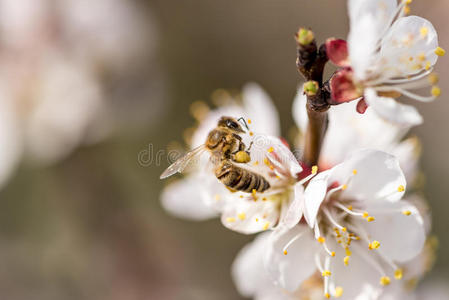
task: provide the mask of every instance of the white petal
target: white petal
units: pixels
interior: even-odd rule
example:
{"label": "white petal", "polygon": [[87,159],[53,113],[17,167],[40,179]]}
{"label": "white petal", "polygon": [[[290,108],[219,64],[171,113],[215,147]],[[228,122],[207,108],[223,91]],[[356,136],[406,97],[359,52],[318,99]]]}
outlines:
{"label": "white petal", "polygon": [[[405,201],[381,205],[368,206],[367,210],[377,219],[373,222],[365,222],[363,223],[368,233],[372,239],[378,240],[381,244],[379,251],[393,260],[399,262],[404,262],[417,256],[422,251],[426,238],[424,222],[417,208]],[[402,213],[404,211],[410,211],[411,215],[407,216]]]}
{"label": "white petal", "polygon": [[409,185],[414,183],[418,175],[419,169],[419,161],[421,146],[419,141],[416,137],[412,137],[405,140],[392,149],[391,154],[395,156],[399,161],[401,168],[403,171],[407,181]]}
{"label": "white petal", "polygon": [[385,29],[389,24],[388,20],[391,20],[396,10],[397,4],[397,0],[348,0],[348,11],[350,19],[351,26],[355,26],[359,21],[361,17],[367,15],[371,15],[376,17],[376,21],[375,26],[380,28],[378,29]]}
{"label": "white petal", "polygon": [[[436,31],[432,24],[426,19],[416,16],[409,16],[398,19],[392,26],[382,41],[381,54],[388,62],[389,70],[393,71],[392,76],[407,76],[424,70],[425,66],[428,61],[432,67],[436,63],[438,56],[433,52],[438,46],[438,39]],[[419,55],[425,54],[425,60],[420,60]],[[426,35],[421,34],[421,30],[426,30]],[[417,67],[418,63],[422,65],[420,68]],[[408,59],[412,56],[412,60]]]}
{"label": "white petal", "polygon": [[[237,192],[232,195],[232,199],[226,201],[227,205],[223,209],[221,220],[224,226],[232,230],[245,234],[251,234],[267,230],[273,228],[278,222],[280,218],[279,199],[276,195],[269,196],[265,201],[261,196],[254,202],[253,196],[247,193],[241,193]],[[240,198],[241,194],[244,198]]]}
{"label": "white petal", "polygon": [[276,289],[264,268],[263,262],[263,258],[269,246],[270,238],[270,233],[262,233],[255,238],[254,241],[244,246],[240,251],[232,264],[231,271],[233,280],[240,294],[245,297],[251,297],[268,289]]}
{"label": "white petal", "polygon": [[318,212],[319,208],[324,200],[327,191],[328,185],[328,180],[330,173],[329,169],[328,171],[321,172],[311,179],[305,190],[304,215],[305,219],[311,228],[314,226]]}
{"label": "white petal", "polygon": [[[205,203],[202,198],[202,194],[204,187],[204,182],[200,180],[197,176],[189,176],[174,182],[165,187],[161,195],[162,206],[170,213],[178,217],[193,220],[204,220],[218,216],[217,211]],[[211,199],[214,195],[210,195]]]}
{"label": "white petal", "polygon": [[380,116],[386,120],[401,126],[420,125],[423,121],[422,117],[419,113],[413,106],[398,103],[397,101],[392,98],[378,96],[376,92],[372,89],[365,89],[365,99],[368,105]]}
{"label": "white petal", "polygon": [[277,110],[269,95],[256,83],[248,83],[243,88],[243,104],[246,115],[253,121],[248,125],[252,131],[259,132],[267,135],[280,136],[280,122]]}
{"label": "white petal", "polygon": [[[306,106],[307,101],[307,97],[304,95],[302,87],[298,89],[298,90],[293,102],[292,112],[294,121],[295,121],[296,125],[301,131],[304,135],[307,129],[308,119],[308,118]],[[339,106],[334,106],[337,107]]]}
{"label": "white petal", "polygon": [[[320,246],[313,237],[310,229],[304,225],[299,225],[287,231],[274,233],[272,239],[271,247],[268,248],[264,262],[265,266],[273,280],[274,280],[282,287],[290,291],[295,291],[305,279],[309,278],[316,270],[314,259],[314,254],[318,251]],[[287,248],[288,255],[284,255],[284,248],[288,242],[298,235],[300,236]]]}
{"label": "white petal", "polygon": [[[342,163],[332,169],[329,179],[330,184],[337,181],[340,185],[348,184],[347,189],[342,192],[342,198],[351,199],[368,202],[398,201],[403,196],[404,192],[397,189],[401,186],[405,189],[406,185],[405,176],[400,168],[398,160],[393,156],[385,152],[374,150],[363,149],[353,153]],[[352,174],[356,169],[356,175]]]}
{"label": "white petal", "polygon": [[294,198],[292,202],[289,206],[287,210],[286,214],[281,221],[281,225],[289,229],[293,227],[298,224],[301,219],[303,215],[304,203],[305,199],[303,186],[299,183],[296,183],[294,189]]}

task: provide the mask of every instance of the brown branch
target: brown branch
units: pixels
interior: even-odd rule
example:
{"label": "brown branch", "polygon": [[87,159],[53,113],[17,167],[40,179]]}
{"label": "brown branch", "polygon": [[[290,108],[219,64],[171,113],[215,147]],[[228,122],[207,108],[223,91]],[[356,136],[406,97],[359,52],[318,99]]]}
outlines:
{"label": "brown branch", "polygon": [[325,65],[328,60],[324,44],[318,49],[313,33],[309,30],[301,28],[296,35],[297,47],[297,66],[298,70],[306,80],[304,92],[307,96],[307,103],[306,107],[309,120],[305,137],[305,144],[303,162],[310,166],[318,164],[322,144],[326,131],[328,122],[327,111],[329,108],[329,102],[330,94],[327,88],[323,84],[323,73]]}

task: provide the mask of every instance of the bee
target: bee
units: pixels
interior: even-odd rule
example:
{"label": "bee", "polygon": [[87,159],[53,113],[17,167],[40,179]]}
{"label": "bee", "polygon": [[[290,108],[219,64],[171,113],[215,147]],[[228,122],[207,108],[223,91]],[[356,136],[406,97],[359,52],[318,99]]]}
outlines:
{"label": "bee", "polygon": [[239,191],[251,193],[252,191],[262,192],[270,188],[269,182],[261,175],[236,165],[248,163],[251,159],[249,153],[252,143],[247,150],[240,134],[245,132],[238,120],[232,117],[223,116],[219,120],[216,128],[210,131],[204,144],[192,150],[177,160],[164,171],[160,177],[162,179],[166,178],[185,169],[193,158],[197,157],[206,151],[210,153],[211,157],[210,160],[215,167],[215,176],[227,187],[233,191]]}

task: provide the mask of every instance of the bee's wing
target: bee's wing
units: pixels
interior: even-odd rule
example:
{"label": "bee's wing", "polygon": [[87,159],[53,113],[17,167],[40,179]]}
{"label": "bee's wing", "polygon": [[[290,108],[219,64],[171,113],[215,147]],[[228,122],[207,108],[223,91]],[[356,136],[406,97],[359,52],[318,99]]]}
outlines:
{"label": "bee's wing", "polygon": [[179,172],[180,173],[186,168],[191,160],[196,157],[202,154],[206,149],[205,145],[201,145],[196,148],[185,154],[185,155],[178,159],[171,165],[161,174],[160,179],[163,179],[173,175],[174,174]]}

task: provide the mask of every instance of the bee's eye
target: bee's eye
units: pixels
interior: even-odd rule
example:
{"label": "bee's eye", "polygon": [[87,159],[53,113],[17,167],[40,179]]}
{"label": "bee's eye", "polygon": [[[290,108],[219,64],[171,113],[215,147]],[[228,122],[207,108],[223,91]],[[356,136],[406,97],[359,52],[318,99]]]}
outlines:
{"label": "bee's eye", "polygon": [[232,129],[237,129],[239,127],[238,124],[235,123],[235,122],[228,120],[226,125],[228,125],[226,126]]}

